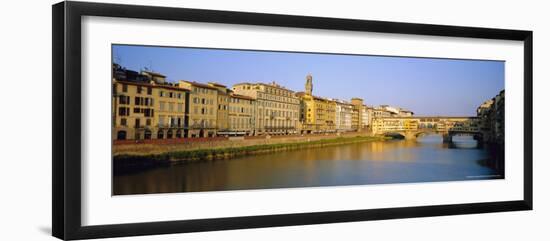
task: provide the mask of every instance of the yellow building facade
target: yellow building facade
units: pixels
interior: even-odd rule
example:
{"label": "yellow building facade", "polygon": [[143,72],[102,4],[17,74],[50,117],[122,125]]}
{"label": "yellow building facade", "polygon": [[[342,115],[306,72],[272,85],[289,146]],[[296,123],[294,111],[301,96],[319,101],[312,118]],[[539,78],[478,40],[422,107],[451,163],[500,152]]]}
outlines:
{"label": "yellow building facade", "polygon": [[182,88],[189,89],[189,138],[202,137],[213,137],[217,135],[217,123],[218,115],[217,117],[218,99],[218,89],[212,86],[200,83],[183,80],[179,82],[178,86]]}
{"label": "yellow building facade", "polygon": [[300,99],[302,107],[301,109],[302,113],[301,115],[302,131],[304,133],[319,133],[336,132],[336,114],[337,106],[336,101],[329,99],[316,96],[313,95],[313,80],[311,74],[306,76],[305,92],[298,93],[297,95]]}
{"label": "yellow building facade", "polygon": [[113,110],[112,114],[113,118],[113,139],[120,140],[135,139],[133,140],[152,139],[179,138],[185,138],[187,113],[186,112],[186,101],[189,91],[185,89],[169,85],[160,85],[153,82],[149,83],[130,82],[113,80],[113,94],[112,98]]}
{"label": "yellow building facade", "polygon": [[262,83],[240,83],[233,86],[232,89],[235,94],[251,97],[256,100],[255,121],[255,135],[271,135],[294,134],[299,132],[299,123],[300,101],[295,95],[294,92],[286,88],[275,83],[268,84]]}
{"label": "yellow building facade", "polygon": [[303,104],[304,118],[302,121],[302,131],[305,133],[317,133],[336,132],[336,101],[331,100],[324,98],[305,94],[303,95],[299,95]]}
{"label": "yellow building facade", "polygon": [[372,130],[375,134],[379,133],[392,132],[399,132],[418,131],[418,120],[411,119],[391,118],[374,118],[372,122]]}
{"label": "yellow building facade", "polygon": [[255,135],[255,122],[254,124],[255,117],[256,101],[252,97],[235,94],[230,94],[229,101],[229,135]]}
{"label": "yellow building facade", "polygon": [[230,90],[226,86],[217,83],[209,82],[208,85],[217,89],[218,90],[217,101],[217,108],[216,112],[217,120],[216,118],[217,128],[217,132],[224,132],[229,130],[229,98]]}

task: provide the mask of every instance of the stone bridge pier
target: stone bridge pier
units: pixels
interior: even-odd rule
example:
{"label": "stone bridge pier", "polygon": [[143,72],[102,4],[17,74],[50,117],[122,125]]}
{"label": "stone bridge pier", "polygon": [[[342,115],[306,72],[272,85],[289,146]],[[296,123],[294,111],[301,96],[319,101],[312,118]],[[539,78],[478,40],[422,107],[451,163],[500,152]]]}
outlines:
{"label": "stone bridge pier", "polygon": [[452,135],[447,132],[448,133],[442,133],[443,143],[452,143],[453,141],[453,135]]}
{"label": "stone bridge pier", "polygon": [[402,133],[398,133],[404,136],[406,140],[413,140],[417,138],[417,133],[413,132],[406,132]]}

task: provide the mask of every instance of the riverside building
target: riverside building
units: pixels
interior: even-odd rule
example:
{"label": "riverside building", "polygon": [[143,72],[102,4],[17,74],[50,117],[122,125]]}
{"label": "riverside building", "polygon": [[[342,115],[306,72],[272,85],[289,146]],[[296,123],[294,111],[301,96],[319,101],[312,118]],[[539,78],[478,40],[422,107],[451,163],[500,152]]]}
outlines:
{"label": "riverside building", "polygon": [[252,97],[231,93],[229,99],[229,128],[228,135],[245,135],[249,136],[255,134],[255,118],[256,100]]}
{"label": "riverside building", "polygon": [[335,100],[336,105],[335,124],[336,124],[335,128],[337,132],[348,132],[353,130],[352,127],[352,114],[353,106],[351,103],[344,101]]}
{"label": "riverside building", "polygon": [[273,82],[272,84],[258,83],[243,83],[235,84],[232,88],[235,94],[251,97],[256,100],[255,120],[254,127],[255,130],[254,135],[262,135],[267,134],[271,135],[290,134],[298,133],[299,122],[300,101],[295,95],[293,91],[288,89]]}
{"label": "riverside building", "polygon": [[184,137],[187,127],[187,103],[189,90],[165,83],[165,77],[159,73],[141,71],[141,73],[134,71],[124,69],[117,65],[113,65],[112,110],[113,121],[112,122],[112,139],[121,140],[134,139],[132,140],[153,139],[178,138]]}
{"label": "riverside building", "polygon": [[190,81],[180,80],[178,86],[190,90],[189,105],[189,137],[193,138],[198,137],[212,137],[216,136],[217,128],[217,124],[218,92],[217,88],[209,85]]}
{"label": "riverside building", "polygon": [[362,131],[363,129],[363,112],[364,110],[363,99],[359,98],[355,97],[357,98],[352,98],[351,101],[353,107],[352,112],[352,128],[356,131]]}
{"label": "riverside building", "polygon": [[336,115],[337,105],[336,101],[326,98],[319,97],[313,95],[313,80],[311,74],[306,76],[305,92],[299,92],[296,96],[300,98],[301,104],[301,115],[302,133],[319,133],[336,132]]}
{"label": "riverside building", "polygon": [[[328,133],[371,130],[373,125],[378,129],[382,128],[410,130],[416,128],[415,123],[373,123],[376,119],[392,117],[410,117],[414,113],[396,107],[384,106],[374,108],[364,105],[362,98],[352,98],[350,102],[346,101],[321,97],[313,95],[313,79],[311,75],[306,75],[305,92],[295,92],[275,83],[236,83],[230,90],[223,84],[212,82],[206,84],[190,81],[181,80],[177,83],[166,82],[166,76],[149,70],[139,72],[123,68],[117,64],[113,64],[112,82],[113,86],[112,105],[112,140],[168,139],[244,135],[271,135],[321,133]],[[498,119],[503,119],[503,101],[504,97],[503,93],[493,99],[496,104],[491,104],[486,116],[494,123]],[[503,135],[503,120],[485,129],[492,129],[492,139]]]}
{"label": "riverside building", "polygon": [[229,130],[229,95],[231,91],[226,86],[218,83],[210,82],[209,81],[208,85],[217,89],[218,93],[217,94],[217,106],[216,113],[217,135],[225,135]]}

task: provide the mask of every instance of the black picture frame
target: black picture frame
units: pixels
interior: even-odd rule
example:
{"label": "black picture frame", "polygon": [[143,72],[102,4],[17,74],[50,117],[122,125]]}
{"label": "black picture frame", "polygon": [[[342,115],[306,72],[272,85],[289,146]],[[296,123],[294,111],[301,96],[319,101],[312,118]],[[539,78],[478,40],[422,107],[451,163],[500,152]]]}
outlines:
{"label": "black picture frame", "polygon": [[[53,173],[52,218],[52,235],[65,240],[176,233],[298,225],[404,218],[482,213],[508,211],[531,210],[533,206],[532,177],[532,98],[533,35],[532,31],[436,25],[299,16],[161,7],[111,4],[83,2],[61,2],[52,6],[53,42],[52,47],[53,77],[53,132],[52,169]],[[140,222],[125,224],[82,226],[81,221],[81,127],[81,20],[82,16],[94,16],[220,23],[307,28],[318,29],[359,31],[389,33],[524,41],[524,47],[524,190],[523,199],[497,202],[471,203],[412,207],[357,210],[237,217],[155,222]]]}

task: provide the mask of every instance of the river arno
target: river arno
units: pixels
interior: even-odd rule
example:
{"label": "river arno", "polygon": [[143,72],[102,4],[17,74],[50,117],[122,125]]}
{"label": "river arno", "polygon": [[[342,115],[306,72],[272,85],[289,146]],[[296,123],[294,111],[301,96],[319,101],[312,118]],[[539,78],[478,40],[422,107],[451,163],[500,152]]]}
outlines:
{"label": "river arno", "polygon": [[113,178],[113,195],[182,192],[211,191],[253,189],[353,185],[471,180],[504,178],[503,174],[497,170],[503,166],[503,160],[497,160],[488,149],[476,148],[476,141],[467,136],[454,138],[454,145],[443,144],[441,136],[432,135],[413,140],[399,140],[367,142],[301,150],[289,151],[241,157],[233,159],[170,165],[118,175]]}

